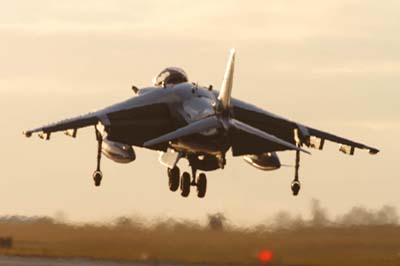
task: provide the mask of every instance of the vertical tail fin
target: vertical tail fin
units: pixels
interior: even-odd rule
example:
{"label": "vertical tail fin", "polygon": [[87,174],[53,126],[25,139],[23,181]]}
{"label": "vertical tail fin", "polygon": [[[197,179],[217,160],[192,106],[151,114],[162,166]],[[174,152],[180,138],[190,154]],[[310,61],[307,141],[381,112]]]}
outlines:
{"label": "vertical tail fin", "polygon": [[234,68],[235,60],[235,49],[231,48],[230,55],[227,64],[222,84],[218,98],[219,101],[222,109],[224,110],[228,110],[230,105],[231,95],[233,83]]}

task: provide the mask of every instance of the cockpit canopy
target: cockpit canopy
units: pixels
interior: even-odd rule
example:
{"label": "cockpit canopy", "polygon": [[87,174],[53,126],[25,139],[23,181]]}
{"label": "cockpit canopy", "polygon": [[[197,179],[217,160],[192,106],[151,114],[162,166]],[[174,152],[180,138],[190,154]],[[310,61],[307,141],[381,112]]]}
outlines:
{"label": "cockpit canopy", "polygon": [[183,69],[175,67],[169,67],[167,68],[166,68],[157,75],[153,80],[153,84],[156,86],[165,86],[171,84],[177,84],[185,82],[188,82],[188,78],[186,73]]}

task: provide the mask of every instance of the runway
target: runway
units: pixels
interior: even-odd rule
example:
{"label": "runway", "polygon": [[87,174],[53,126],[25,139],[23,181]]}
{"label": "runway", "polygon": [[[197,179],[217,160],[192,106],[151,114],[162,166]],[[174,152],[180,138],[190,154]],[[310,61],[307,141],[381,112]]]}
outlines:
{"label": "runway", "polygon": [[[146,266],[153,265],[153,263],[149,263],[133,262],[123,262],[109,261],[95,260],[79,258],[50,258],[28,257],[6,256],[0,256],[0,266]],[[173,264],[167,263],[154,263],[158,265],[171,265]]]}

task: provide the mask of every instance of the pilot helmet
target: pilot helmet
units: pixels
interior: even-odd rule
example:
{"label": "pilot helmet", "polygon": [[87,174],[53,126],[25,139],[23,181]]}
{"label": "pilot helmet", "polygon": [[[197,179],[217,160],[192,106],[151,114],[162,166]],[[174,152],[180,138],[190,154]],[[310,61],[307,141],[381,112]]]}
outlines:
{"label": "pilot helmet", "polygon": [[186,73],[183,69],[175,67],[169,67],[167,68],[166,68],[157,75],[153,80],[154,87],[155,86],[165,86],[171,84],[177,84],[185,82],[188,82],[187,74]]}

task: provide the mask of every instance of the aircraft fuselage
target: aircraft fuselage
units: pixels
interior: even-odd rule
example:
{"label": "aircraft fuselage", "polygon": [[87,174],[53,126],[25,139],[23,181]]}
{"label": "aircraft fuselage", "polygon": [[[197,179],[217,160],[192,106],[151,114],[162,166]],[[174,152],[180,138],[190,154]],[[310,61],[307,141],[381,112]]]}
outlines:
{"label": "aircraft fuselage", "polygon": [[[201,87],[191,83],[182,83],[176,85],[163,88],[157,87],[150,87],[141,89],[138,95],[124,102],[109,107],[104,110],[105,114],[110,122],[111,126],[107,128],[109,139],[115,141],[141,147],[144,141],[166,133],[196,121],[215,115],[216,112],[215,107],[217,100],[216,94],[205,87]],[[188,138],[184,138],[178,139],[170,143],[171,147],[178,151],[201,154],[217,155],[226,152],[229,148],[228,140],[223,131],[212,129],[201,133]],[[145,107],[138,111],[138,102],[142,102],[151,103],[152,120],[147,119],[150,108]],[[127,112],[131,107],[129,106],[134,106],[131,113]]]}

